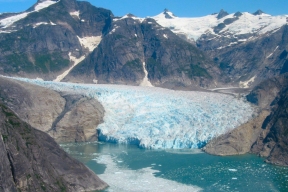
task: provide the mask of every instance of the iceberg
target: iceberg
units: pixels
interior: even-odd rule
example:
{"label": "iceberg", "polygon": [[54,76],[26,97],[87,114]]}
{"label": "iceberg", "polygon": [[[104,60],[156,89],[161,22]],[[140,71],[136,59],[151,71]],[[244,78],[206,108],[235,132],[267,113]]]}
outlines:
{"label": "iceberg", "polygon": [[95,98],[102,104],[105,110],[104,122],[97,127],[99,140],[108,142],[130,144],[138,145],[139,147],[151,149],[173,149],[200,148],[206,145],[208,141],[217,136],[225,133],[248,121],[254,113],[254,109],[249,103],[226,94],[206,92],[190,91],[177,91],[155,87],[145,87],[135,86],[99,84],[79,84],[55,82],[44,81],[21,78],[14,78],[16,79],[46,87],[58,91],[75,92],[90,98]]}

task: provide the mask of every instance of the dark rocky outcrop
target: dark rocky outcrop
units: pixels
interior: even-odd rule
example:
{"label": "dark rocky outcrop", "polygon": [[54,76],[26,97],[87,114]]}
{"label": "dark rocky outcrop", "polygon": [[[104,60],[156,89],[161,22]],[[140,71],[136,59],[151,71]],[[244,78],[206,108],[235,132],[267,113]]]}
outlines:
{"label": "dark rocky outcrop", "polygon": [[[163,13],[165,16],[166,19],[173,19],[173,17],[175,17],[175,15],[173,14],[171,15],[168,12],[170,11],[168,9],[164,9],[164,12]],[[172,17],[172,16],[174,16]]]}
{"label": "dark rocky outcrop", "polygon": [[262,133],[252,147],[250,151],[264,157],[267,157],[266,162],[272,163],[274,164],[288,166],[288,139],[287,135],[288,131],[288,86],[287,86],[281,90],[279,94],[273,102],[272,110],[271,114],[267,117],[263,123],[262,128],[264,129]]}
{"label": "dark rocky outcrop", "polygon": [[242,13],[238,11],[238,13],[237,11],[234,15],[235,17],[239,17],[243,15]]}
{"label": "dark rocky outcrop", "polygon": [[271,105],[273,101],[276,97],[283,87],[288,87],[288,74],[283,74],[283,75],[273,78],[266,80],[261,83],[253,88],[253,89],[246,97],[248,101],[258,106],[262,109],[270,109]]}
{"label": "dark rocky outcrop", "polygon": [[224,11],[226,10],[221,9],[217,16],[217,19],[220,19],[230,14],[227,13],[229,12]]}
{"label": "dark rocky outcrop", "polygon": [[0,172],[1,178],[0,191],[28,191],[87,191],[100,190],[108,186],[102,181],[90,170],[81,163],[73,159],[57,145],[57,143],[49,136],[47,134],[33,128],[28,124],[19,119],[13,111],[12,111],[1,102],[0,105],[0,156]]}
{"label": "dark rocky outcrop", "polygon": [[20,118],[39,130],[47,133],[51,136],[58,142],[68,142],[93,141],[97,140],[97,135],[96,128],[102,121],[104,114],[104,110],[101,104],[96,99],[90,99],[78,94],[68,93],[58,93],[52,90],[38,86],[2,77],[0,77],[0,97],[2,101],[15,112],[17,113]]}
{"label": "dark rocky outcrop", "polygon": [[259,9],[258,11],[257,9],[257,11],[252,14],[254,15],[260,15],[264,13],[263,11]]}

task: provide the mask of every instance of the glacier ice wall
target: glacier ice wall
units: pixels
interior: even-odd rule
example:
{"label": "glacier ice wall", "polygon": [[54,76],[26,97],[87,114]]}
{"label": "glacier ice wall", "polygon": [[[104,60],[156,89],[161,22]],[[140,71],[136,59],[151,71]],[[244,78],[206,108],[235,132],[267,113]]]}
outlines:
{"label": "glacier ice wall", "polygon": [[89,97],[98,99],[105,109],[105,113],[104,122],[98,126],[99,140],[118,143],[136,144],[141,147],[146,148],[158,149],[165,148],[199,148],[205,145],[209,140],[218,135],[225,133],[230,130],[249,120],[254,112],[253,108],[245,101],[236,99],[232,96],[218,93],[187,91],[177,91],[153,87],[142,87],[118,85],[90,85],[52,82],[17,78],[20,80],[40,85],[59,91],[71,91],[79,93]]}

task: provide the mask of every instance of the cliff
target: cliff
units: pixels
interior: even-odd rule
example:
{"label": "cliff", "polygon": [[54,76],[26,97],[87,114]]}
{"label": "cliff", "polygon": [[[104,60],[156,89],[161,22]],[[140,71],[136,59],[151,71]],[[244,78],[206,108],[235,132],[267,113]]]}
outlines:
{"label": "cliff", "polygon": [[10,108],[23,120],[30,124],[32,126],[42,131],[47,133],[51,136],[58,142],[70,142],[93,141],[97,140],[97,134],[96,127],[103,121],[104,109],[100,103],[96,100],[87,98],[81,95],[70,93],[64,93],[66,92],[59,93],[49,89],[34,85],[2,77],[0,77],[0,99]]}
{"label": "cliff", "polygon": [[250,152],[266,158],[266,162],[284,166],[288,166],[288,142],[287,138],[288,128],[288,74],[283,74],[283,75],[264,81],[253,89],[250,94],[247,95],[247,99],[258,106],[260,111],[259,115],[245,124],[225,134],[211,140],[203,149],[207,153],[215,155],[231,155],[244,154]]}
{"label": "cliff", "polygon": [[81,163],[73,159],[57,145],[57,143],[49,136],[47,134],[33,128],[28,124],[19,119],[16,114],[2,103],[0,103],[0,132],[1,136],[0,143],[0,191],[10,192],[17,191],[85,191],[100,190],[108,186],[101,180],[90,170]]}

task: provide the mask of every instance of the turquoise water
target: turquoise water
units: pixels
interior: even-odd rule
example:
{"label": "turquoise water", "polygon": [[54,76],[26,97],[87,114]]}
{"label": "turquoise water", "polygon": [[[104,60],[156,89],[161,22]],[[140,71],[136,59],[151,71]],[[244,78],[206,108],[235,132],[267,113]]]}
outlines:
{"label": "turquoise water", "polygon": [[263,159],[251,154],[225,157],[213,156],[203,153],[199,150],[150,150],[140,149],[135,146],[127,145],[120,145],[108,143],[86,143],[76,144],[62,144],[61,147],[71,155],[85,164],[111,186],[105,191],[200,191],[258,191],[288,191],[288,168],[276,166],[264,163]]}

